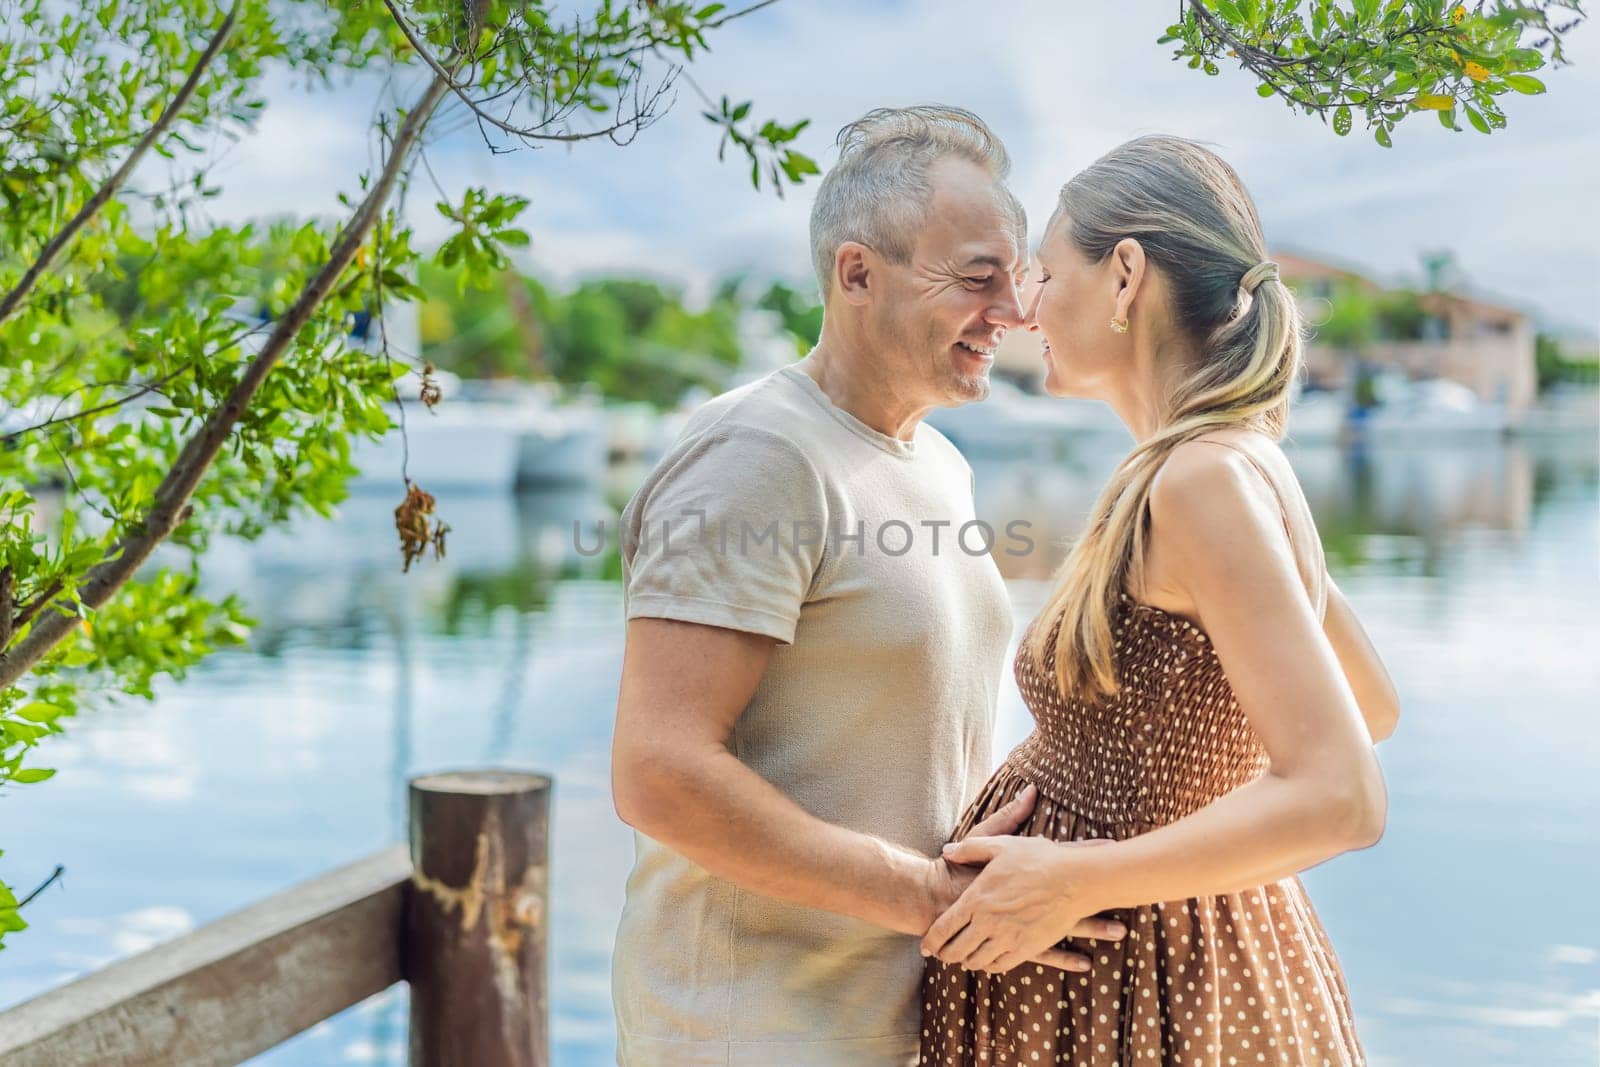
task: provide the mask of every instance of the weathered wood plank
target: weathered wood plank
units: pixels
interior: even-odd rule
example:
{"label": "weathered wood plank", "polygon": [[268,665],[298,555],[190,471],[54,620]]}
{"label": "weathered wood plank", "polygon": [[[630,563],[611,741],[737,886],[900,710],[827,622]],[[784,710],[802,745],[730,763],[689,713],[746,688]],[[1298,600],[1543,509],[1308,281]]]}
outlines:
{"label": "weathered wood plank", "polygon": [[480,771],[430,775],[412,779],[410,791],[411,852],[414,872],[406,925],[406,976],[411,988],[410,1067],[549,1067],[546,986],[548,922],[548,822],[552,781],[545,776],[505,771]]}
{"label": "weathered wood plank", "polygon": [[209,924],[185,936],[115,964],[0,1013],[0,1067],[69,1067],[114,1064],[124,1067],[232,1067],[401,980],[404,903],[412,868],[406,849],[398,846],[328,873]]}

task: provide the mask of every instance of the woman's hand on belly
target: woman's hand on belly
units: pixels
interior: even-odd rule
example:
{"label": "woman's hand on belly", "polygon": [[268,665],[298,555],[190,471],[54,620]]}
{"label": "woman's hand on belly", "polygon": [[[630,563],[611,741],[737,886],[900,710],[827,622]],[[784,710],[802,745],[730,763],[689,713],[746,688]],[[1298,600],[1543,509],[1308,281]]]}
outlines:
{"label": "woman's hand on belly", "polygon": [[[1127,935],[1121,922],[1095,917],[1074,892],[1072,851],[1108,841],[1057,842],[1046,839],[1003,836],[973,836],[945,847],[945,859],[954,864],[983,866],[960,897],[932,924],[922,942],[922,953],[974,971],[1004,972],[1058,950],[1051,948],[1065,937],[1115,941]],[[1071,952],[1075,958],[1088,962],[1085,957]],[[1062,969],[1086,970],[1086,966]]]}
{"label": "woman's hand on belly", "polygon": [[[979,868],[958,865],[941,855],[930,860],[924,881],[925,894],[921,904],[920,930],[925,931],[958,900],[977,875]],[[1037,798],[1037,788],[1029,783],[1012,799],[974,826],[968,837],[998,837],[1012,835],[1026,825],[1032,815]]]}

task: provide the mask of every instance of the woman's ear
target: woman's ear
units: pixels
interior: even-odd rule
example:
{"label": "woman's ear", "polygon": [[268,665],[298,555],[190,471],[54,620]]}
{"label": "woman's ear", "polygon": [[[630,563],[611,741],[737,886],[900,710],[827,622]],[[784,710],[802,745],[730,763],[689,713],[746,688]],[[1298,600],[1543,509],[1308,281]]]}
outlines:
{"label": "woman's ear", "polygon": [[1113,249],[1110,258],[1113,278],[1117,285],[1115,300],[1115,318],[1130,321],[1131,310],[1145,279],[1147,263],[1142,245],[1134,238],[1123,238]]}

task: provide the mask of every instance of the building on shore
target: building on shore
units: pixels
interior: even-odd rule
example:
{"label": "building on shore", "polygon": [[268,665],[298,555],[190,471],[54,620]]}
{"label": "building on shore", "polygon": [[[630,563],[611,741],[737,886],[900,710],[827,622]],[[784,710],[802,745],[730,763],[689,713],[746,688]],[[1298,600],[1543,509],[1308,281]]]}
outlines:
{"label": "building on shore", "polygon": [[[1388,289],[1352,270],[1298,253],[1282,251],[1273,254],[1285,282],[1296,292],[1313,332],[1305,353],[1308,383],[1337,391],[1353,388],[1355,376],[1363,371],[1395,374],[1412,381],[1439,379],[1457,382],[1472,390],[1480,401],[1501,406],[1514,425],[1536,400],[1538,388],[1534,324],[1520,309],[1445,290],[1419,291]],[[1339,301],[1363,302],[1375,309],[1370,334],[1353,344],[1346,331],[1320,331],[1338,312]]]}

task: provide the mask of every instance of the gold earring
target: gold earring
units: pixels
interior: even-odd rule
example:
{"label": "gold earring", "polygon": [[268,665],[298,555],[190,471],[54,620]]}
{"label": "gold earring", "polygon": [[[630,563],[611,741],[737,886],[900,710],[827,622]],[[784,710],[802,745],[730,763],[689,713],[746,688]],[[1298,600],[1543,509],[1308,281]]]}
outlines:
{"label": "gold earring", "polygon": [[1125,318],[1120,318],[1113,317],[1109,323],[1110,329],[1117,334],[1126,334],[1129,329],[1129,321]]}

